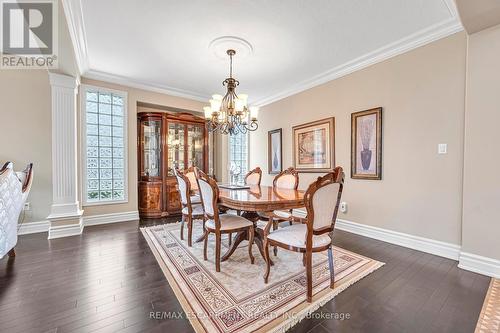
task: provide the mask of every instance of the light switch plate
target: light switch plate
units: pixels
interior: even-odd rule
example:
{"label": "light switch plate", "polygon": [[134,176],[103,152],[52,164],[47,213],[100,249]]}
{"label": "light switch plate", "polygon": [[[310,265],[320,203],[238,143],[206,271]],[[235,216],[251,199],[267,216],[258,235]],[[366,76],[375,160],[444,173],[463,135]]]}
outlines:
{"label": "light switch plate", "polygon": [[447,154],[447,144],[438,144],[438,154]]}

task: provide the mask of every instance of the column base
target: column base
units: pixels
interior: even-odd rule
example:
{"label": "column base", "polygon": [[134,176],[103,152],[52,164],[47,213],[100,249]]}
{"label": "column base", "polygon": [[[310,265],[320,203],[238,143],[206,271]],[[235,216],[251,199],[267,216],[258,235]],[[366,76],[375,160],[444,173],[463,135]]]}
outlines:
{"label": "column base", "polygon": [[47,217],[50,223],[48,235],[48,239],[52,239],[72,236],[81,235],[83,231],[84,227],[83,220],[83,210],[79,210],[76,214],[66,215],[56,215],[52,214]]}

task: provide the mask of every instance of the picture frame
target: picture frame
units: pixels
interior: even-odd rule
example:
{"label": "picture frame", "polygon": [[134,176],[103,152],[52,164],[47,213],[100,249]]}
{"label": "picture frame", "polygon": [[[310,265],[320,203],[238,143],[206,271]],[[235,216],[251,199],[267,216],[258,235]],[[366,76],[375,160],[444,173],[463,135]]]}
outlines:
{"label": "picture frame", "polygon": [[282,148],[282,128],[268,131],[268,174],[279,174],[283,169],[282,159],[283,155]]}
{"label": "picture frame", "polygon": [[378,107],[373,109],[352,113],[351,116],[351,178],[355,179],[382,180],[382,107]]}
{"label": "picture frame", "polygon": [[295,169],[299,172],[321,173],[331,171],[335,166],[335,118],[331,117],[299,125],[293,126],[293,164]]}

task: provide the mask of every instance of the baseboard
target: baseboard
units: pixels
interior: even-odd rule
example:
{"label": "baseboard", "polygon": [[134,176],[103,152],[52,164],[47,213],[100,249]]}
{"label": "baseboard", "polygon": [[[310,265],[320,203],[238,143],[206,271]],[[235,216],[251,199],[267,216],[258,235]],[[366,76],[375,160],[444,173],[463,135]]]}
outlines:
{"label": "baseboard", "polygon": [[19,226],[18,235],[24,235],[31,234],[35,233],[48,232],[50,226],[50,222],[47,220],[43,221],[31,222],[25,222],[20,224]]}
{"label": "baseboard", "polygon": [[138,220],[139,216],[138,211],[131,211],[127,212],[115,213],[98,215],[88,216],[84,216],[83,218],[85,226],[89,226],[107,224],[111,223],[124,222]]}
{"label": "baseboard", "polygon": [[80,223],[76,224],[65,225],[59,226],[52,226],[49,228],[48,239],[54,239],[58,238],[74,236],[81,235],[83,231],[84,225],[82,220]]}
{"label": "baseboard", "polygon": [[500,278],[500,260],[490,258],[469,253],[465,252],[461,252],[460,255],[458,267],[466,270],[489,276],[496,278]]}
{"label": "baseboard", "polygon": [[81,226],[76,224],[75,225],[54,227],[50,228],[50,222],[48,221],[26,222],[19,225],[18,235],[23,235],[46,232],[49,232],[49,239],[72,236],[81,234],[84,226],[89,226],[106,224],[110,223],[125,222],[139,219],[138,211],[131,211],[127,212],[115,213],[89,216],[83,216],[83,223]]}
{"label": "baseboard", "polygon": [[[387,229],[366,225],[342,219],[337,219],[335,226],[336,229],[345,231],[397,245],[444,257],[455,260],[459,259],[461,247],[458,245],[435,240],[394,231]],[[305,217],[307,213],[302,209],[294,210],[294,215]]]}
{"label": "baseboard", "polygon": [[361,224],[341,219],[338,219],[335,226],[338,229],[364,236],[409,248],[436,255],[455,260],[459,260],[460,250],[460,246],[458,245],[426,238],[376,227]]}

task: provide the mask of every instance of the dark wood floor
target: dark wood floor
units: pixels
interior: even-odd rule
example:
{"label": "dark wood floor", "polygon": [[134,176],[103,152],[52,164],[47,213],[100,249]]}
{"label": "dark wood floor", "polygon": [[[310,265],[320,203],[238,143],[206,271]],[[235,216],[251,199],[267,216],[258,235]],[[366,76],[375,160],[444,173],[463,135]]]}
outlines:
{"label": "dark wood floor", "polygon": [[[150,320],[150,311],[170,311],[182,313],[182,309],[141,234],[138,230],[138,221],[85,228],[84,235],[48,241],[46,233],[20,236],[15,261],[0,260],[0,332],[129,332],[150,331],[193,332],[187,319]],[[386,263],[382,268],[350,287],[317,311],[314,317],[301,321],[291,332],[473,332],[489,282],[488,277],[458,269],[454,261],[336,230],[335,245]],[[333,313],[350,314],[349,320],[322,319],[321,315]]]}

